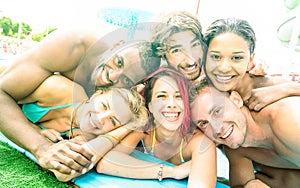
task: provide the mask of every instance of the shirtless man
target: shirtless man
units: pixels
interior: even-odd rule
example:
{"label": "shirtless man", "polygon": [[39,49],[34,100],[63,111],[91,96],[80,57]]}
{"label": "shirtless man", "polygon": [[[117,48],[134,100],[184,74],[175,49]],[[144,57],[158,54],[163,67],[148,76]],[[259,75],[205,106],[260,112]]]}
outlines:
{"label": "shirtless man", "polygon": [[[148,40],[125,38],[126,30],[122,29],[113,32],[107,36],[100,37],[98,33],[83,31],[56,31],[52,33],[39,44],[12,60],[9,67],[2,72],[0,78],[0,131],[18,145],[29,151],[37,158],[39,165],[44,168],[56,170],[62,173],[69,174],[73,171],[80,172],[90,169],[92,154],[79,143],[64,141],[55,144],[48,140],[30,125],[30,123],[22,112],[17,103],[27,97],[33,92],[50,76],[58,73],[66,78],[76,82],[82,86],[89,97],[94,92],[96,87],[100,86],[115,85],[121,87],[130,87],[137,82],[144,78],[150,73],[157,69],[160,64],[160,58],[152,58],[150,51],[143,48],[147,46]],[[152,64],[146,65],[147,61]],[[123,39],[118,44],[119,39]],[[113,45],[112,41],[117,41]]]}
{"label": "shirtless man", "polygon": [[[243,105],[243,100],[237,92],[233,91],[229,94],[226,92],[221,92],[214,88],[209,86],[205,77],[190,90],[191,104],[192,120],[205,134],[217,144],[222,144],[230,163],[230,187],[290,187],[292,188],[299,187],[300,181],[300,143],[298,140],[300,133],[300,122],[299,118],[300,114],[298,107],[300,104],[300,97],[289,97],[282,99],[267,106],[258,112],[251,111]],[[266,172],[266,174],[271,174],[267,171],[289,172],[281,175],[290,179],[281,179],[277,178],[272,181],[268,178],[263,178],[261,173],[256,176],[253,166],[261,167],[258,171]]]}

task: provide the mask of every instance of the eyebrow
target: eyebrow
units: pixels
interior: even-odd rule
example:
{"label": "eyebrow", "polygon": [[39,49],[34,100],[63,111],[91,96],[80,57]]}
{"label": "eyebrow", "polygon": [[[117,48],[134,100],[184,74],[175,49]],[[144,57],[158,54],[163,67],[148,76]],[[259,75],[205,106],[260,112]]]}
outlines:
{"label": "eyebrow", "polygon": [[233,54],[235,54],[246,53],[243,51],[239,51],[237,52],[233,52]]}
{"label": "eyebrow", "polygon": [[[168,49],[177,48],[175,47],[179,47],[183,46],[180,44],[176,44],[178,45],[169,45],[172,46]],[[201,40],[196,37],[189,42],[192,43],[193,43],[198,40],[200,41]],[[174,40],[169,40],[172,42],[174,42]]]}

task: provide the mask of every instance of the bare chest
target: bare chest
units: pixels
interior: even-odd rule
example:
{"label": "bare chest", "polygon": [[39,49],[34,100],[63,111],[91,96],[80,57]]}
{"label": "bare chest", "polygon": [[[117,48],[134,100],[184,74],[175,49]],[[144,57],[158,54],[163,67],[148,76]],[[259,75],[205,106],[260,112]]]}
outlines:
{"label": "bare chest", "polygon": [[275,151],[270,150],[261,148],[247,148],[243,150],[243,155],[253,161],[269,166],[281,168],[285,168],[300,169],[300,160],[299,156],[294,156],[296,155],[292,152],[284,148],[279,148]]}

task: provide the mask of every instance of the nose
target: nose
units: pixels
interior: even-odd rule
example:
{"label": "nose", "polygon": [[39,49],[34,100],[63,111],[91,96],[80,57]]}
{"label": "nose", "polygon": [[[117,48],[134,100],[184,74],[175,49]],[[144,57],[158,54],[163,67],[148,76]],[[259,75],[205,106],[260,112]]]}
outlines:
{"label": "nose", "polygon": [[213,137],[216,139],[220,137],[222,133],[222,125],[221,121],[211,121],[211,125],[213,133]]}
{"label": "nose", "polygon": [[115,82],[116,82],[122,73],[122,72],[123,71],[119,70],[110,69],[108,73],[109,75],[108,76],[110,81]]}
{"label": "nose", "polygon": [[170,97],[168,101],[168,105],[167,103],[168,107],[169,108],[175,108],[176,106],[176,102],[173,97]]}
{"label": "nose", "polygon": [[97,118],[99,122],[102,127],[107,124],[108,121],[106,120],[109,120],[111,115],[111,111],[109,109],[108,111],[102,112],[97,115]]}
{"label": "nose", "polygon": [[224,73],[229,72],[232,68],[230,61],[226,59],[222,60],[224,61],[220,61],[220,65],[217,67],[219,67],[219,71],[224,72]]}
{"label": "nose", "polygon": [[183,53],[184,55],[183,56],[184,60],[187,65],[193,65],[195,61],[193,56],[192,49],[190,48],[186,49],[185,49]]}

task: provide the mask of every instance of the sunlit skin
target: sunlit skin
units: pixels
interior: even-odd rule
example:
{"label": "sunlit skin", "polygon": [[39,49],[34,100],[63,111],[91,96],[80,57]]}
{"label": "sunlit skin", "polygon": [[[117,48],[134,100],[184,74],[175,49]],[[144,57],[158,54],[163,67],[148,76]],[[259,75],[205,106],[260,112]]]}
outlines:
{"label": "sunlit skin", "polygon": [[130,110],[128,102],[124,100],[123,96],[118,93],[107,92],[103,94],[92,97],[87,104],[82,106],[82,108],[78,110],[77,117],[79,121],[79,127],[83,132],[90,133],[95,135],[104,134],[123,125],[124,125],[130,121],[132,117],[131,110]]}
{"label": "sunlit skin", "polygon": [[207,75],[213,83],[216,88],[222,91],[229,91],[236,90],[239,84],[246,73],[247,67],[249,63],[253,61],[254,53],[250,54],[249,45],[246,40],[236,34],[227,32],[228,33],[221,34],[212,39],[208,47],[208,51],[206,61],[206,67]]}
{"label": "sunlit skin", "polygon": [[175,68],[180,72],[186,76],[189,80],[194,80],[198,78],[201,72],[203,53],[202,46],[200,41],[192,31],[186,31],[182,32],[179,32],[174,34],[170,37],[168,42],[169,46],[168,51],[166,54],[166,58],[169,65],[173,66]]}
{"label": "sunlit skin", "polygon": [[204,92],[203,92],[197,96],[191,105],[191,113],[192,121],[212,140],[217,144],[222,144],[226,145],[231,148],[237,148],[243,144],[245,140],[246,131],[247,123],[245,116],[239,108],[242,103],[238,102],[233,98],[230,99],[225,96],[225,93],[218,92],[216,89],[207,87]]}
{"label": "sunlit skin", "polygon": [[121,51],[110,59],[107,63],[99,68],[97,75],[96,85],[99,86],[108,86],[113,85],[119,87],[124,87],[128,88],[134,85],[146,77],[147,75],[141,65],[141,58],[140,58],[138,49],[134,47],[130,47]]}
{"label": "sunlit skin", "polygon": [[183,117],[183,104],[181,95],[180,95],[178,87],[175,80],[168,76],[163,76],[158,78],[154,86],[152,93],[153,93],[151,101],[149,104],[149,110],[153,115],[156,121],[157,126],[163,125],[159,128],[164,128],[172,131],[176,131],[182,123]]}

